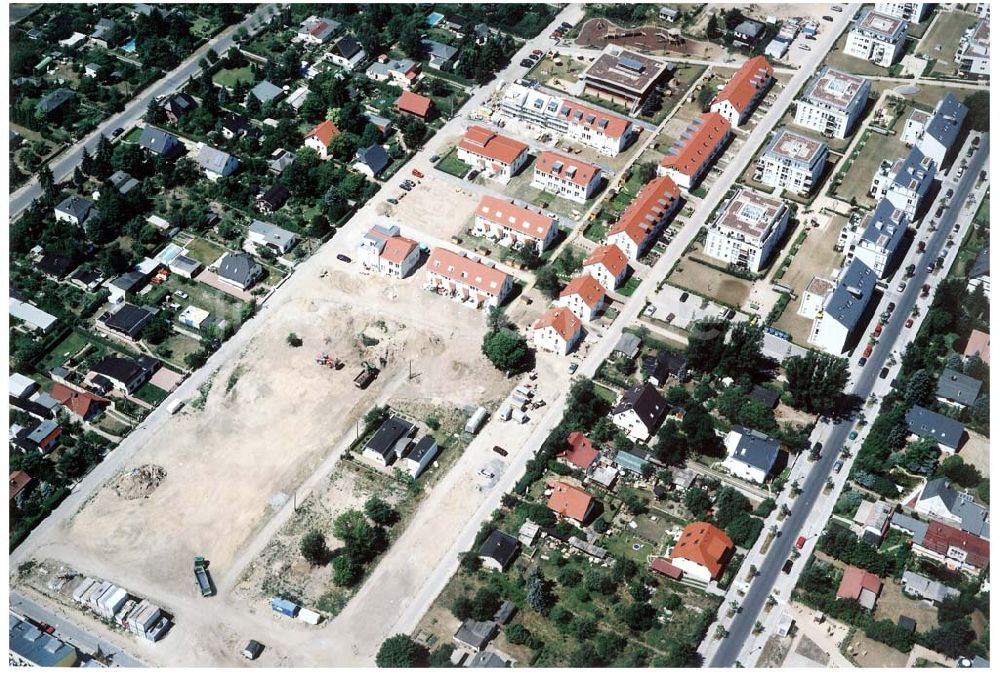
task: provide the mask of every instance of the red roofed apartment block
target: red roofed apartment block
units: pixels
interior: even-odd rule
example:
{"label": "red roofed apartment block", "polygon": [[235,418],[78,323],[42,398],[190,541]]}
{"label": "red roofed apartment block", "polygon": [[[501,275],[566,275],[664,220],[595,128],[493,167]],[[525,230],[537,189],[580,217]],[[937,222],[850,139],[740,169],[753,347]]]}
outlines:
{"label": "red roofed apartment block", "polygon": [[86,391],[80,391],[69,387],[61,383],[54,383],[51,392],[51,397],[58,401],[70,414],[71,420],[82,421],[88,421],[99,415],[110,401],[106,399]]}
{"label": "red roofed apartment block", "polygon": [[719,155],[732,134],[730,123],[719,114],[710,112],[701,115],[693,121],[665,157],[661,161],[657,171],[660,176],[669,176],[680,186],[689,191],[696,186],[708,170],[715,158]]}
{"label": "red roofed apartment block", "polygon": [[629,259],[638,259],[653,243],[666,223],[676,210],[679,204],[680,190],[674,180],[667,176],[659,176],[646,184],[618,220],[611,228],[605,240],[606,244],[616,245]]}
{"label": "red roofed apartment block", "polygon": [[731,539],[719,528],[706,522],[695,522],[688,525],[671,551],[670,558],[671,563],[692,578],[706,583],[719,578],[726,564],[734,551],[734,545]]}
{"label": "red roofed apartment block", "polygon": [[710,111],[721,114],[733,127],[738,127],[748,120],[752,112],[769,89],[774,80],[773,75],[774,70],[765,57],[757,56],[747,61],[729,80],[712,102]]}
{"label": "red roofed apartment block", "polygon": [[557,453],[557,457],[567,464],[580,470],[585,471],[596,461],[599,456],[599,452],[593,445],[592,441],[581,432],[571,432],[566,439],[570,447]]}
{"label": "red roofed apartment block", "polygon": [[924,555],[944,564],[950,568],[963,570],[976,574],[989,565],[989,550],[990,542],[979,537],[938,521],[930,521],[925,535],[921,544],[913,544],[914,552]]}
{"label": "red roofed apartment block", "polygon": [[844,598],[857,601],[863,607],[869,610],[874,609],[876,601],[882,587],[882,583],[877,576],[865,570],[849,565],[844,572],[841,582],[836,595],[838,599]]}
{"label": "red roofed apartment block", "polygon": [[475,168],[492,173],[499,180],[506,183],[516,174],[527,161],[529,149],[527,145],[512,138],[501,135],[480,126],[473,126],[468,128],[465,135],[458,145],[457,157]]}
{"label": "red roofed apartment block", "polygon": [[578,317],[587,322],[591,321],[605,307],[605,288],[592,276],[585,274],[573,279],[564,287],[555,303],[569,309]]}
{"label": "red roofed apartment block", "polygon": [[567,100],[563,100],[557,115],[568,123],[564,136],[571,140],[596,148],[604,154],[614,156],[626,148],[635,134],[635,128],[628,119],[612,115],[604,111]]}
{"label": "red roofed apartment block", "polygon": [[532,338],[536,347],[561,355],[567,355],[576,347],[583,335],[583,328],[582,321],[570,310],[559,307],[555,307],[546,310],[544,314],[532,326]]}
{"label": "red roofed apartment block", "polygon": [[329,158],[329,148],[333,140],[338,137],[341,133],[335,124],[330,120],[326,120],[314,128],[305,136],[304,145],[316,151],[319,155],[321,159],[325,160]]}
{"label": "red roofed apartment block", "polygon": [[483,309],[500,306],[512,290],[513,280],[511,276],[495,268],[495,265],[485,263],[471,257],[438,247],[432,250],[427,263],[425,289],[439,293],[476,308]]}
{"label": "red roofed apartment block", "polygon": [[583,263],[583,272],[592,276],[607,289],[616,289],[624,279],[628,270],[628,258],[618,246],[612,244],[597,246]]}
{"label": "red roofed apartment block", "polygon": [[482,196],[475,212],[474,234],[498,240],[501,245],[517,247],[528,245],[535,246],[540,254],[553,242],[559,232],[557,220],[527,208],[515,205],[512,201],[490,196]]}
{"label": "red roofed apartment block", "polygon": [[540,154],[536,162],[531,185],[537,188],[582,204],[596,193],[601,183],[602,175],[599,167],[549,151]]}
{"label": "red roofed apartment block", "polygon": [[560,481],[548,481],[547,485],[551,492],[547,505],[549,509],[553,511],[560,517],[577,526],[582,526],[588,523],[595,515],[597,503],[593,497],[581,489]]}
{"label": "red roofed apartment block", "polygon": [[405,90],[395,103],[396,110],[401,113],[405,113],[413,115],[425,121],[431,118],[434,111],[434,104],[432,100],[424,96]]}

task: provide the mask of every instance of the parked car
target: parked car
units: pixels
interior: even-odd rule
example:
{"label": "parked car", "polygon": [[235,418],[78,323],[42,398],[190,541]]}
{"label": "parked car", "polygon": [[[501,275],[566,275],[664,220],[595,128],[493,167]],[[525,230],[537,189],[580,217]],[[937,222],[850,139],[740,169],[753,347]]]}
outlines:
{"label": "parked car", "polygon": [[863,356],[859,358],[857,363],[859,367],[863,367],[866,363],[867,361],[867,357]]}
{"label": "parked car", "polygon": [[417,177],[418,178],[424,178],[424,174],[418,169],[417,168],[413,168],[411,172],[413,176]]}
{"label": "parked car", "polygon": [[336,255],[336,258],[341,261],[347,263],[351,263],[351,258],[344,254],[340,253]]}
{"label": "parked car", "polygon": [[570,374],[574,374],[577,370],[579,366],[579,364],[575,362],[571,362],[568,367],[568,373]]}
{"label": "parked car", "polygon": [[863,357],[867,358],[870,357],[873,350],[874,346],[873,344],[868,344],[865,348],[864,352],[863,353]]}
{"label": "parked car", "polygon": [[831,22],[833,21],[833,17],[828,15],[825,15],[821,18],[823,18],[823,20]]}
{"label": "parked car", "polygon": [[898,284],[897,288],[897,292],[903,292],[905,289],[906,283],[902,281]]}
{"label": "parked car", "polygon": [[793,561],[791,559],[787,559],[782,567],[782,572],[786,574],[790,573],[793,565]]}
{"label": "parked car", "polygon": [[914,323],[914,319],[912,318],[908,318],[904,324],[906,328],[910,328],[912,327]]}
{"label": "parked car", "polygon": [[958,223],[956,223],[953,228],[953,232],[957,233],[960,229],[960,224]]}
{"label": "parked car", "polygon": [[843,467],[843,463],[841,460],[837,460],[834,465],[833,468],[834,473],[839,473],[840,471]]}
{"label": "parked car", "polygon": [[799,49],[807,51],[808,51],[812,50],[810,46],[805,44],[799,44]]}
{"label": "parked car", "polygon": [[499,446],[494,446],[493,451],[501,456],[505,456],[504,457],[508,456],[508,452],[503,448]]}
{"label": "parked car", "polygon": [[930,285],[928,284],[924,284],[922,288],[922,291],[921,296],[924,297],[928,296],[930,291]]}
{"label": "parked car", "polygon": [[805,544],[807,538],[803,535],[800,535],[797,539],[795,543],[795,548],[801,550]]}
{"label": "parked car", "polygon": [[890,314],[894,311],[896,305],[894,302],[891,302],[887,305],[886,312]]}
{"label": "parked car", "polygon": [[398,200],[394,198],[391,197],[386,199],[386,202],[393,205],[397,205],[398,204]]}
{"label": "parked car", "polygon": [[842,12],[843,10],[841,6],[837,5],[834,5],[831,7],[832,11],[838,12]]}
{"label": "parked car", "polygon": [[924,241],[919,241],[917,245],[917,253],[923,253],[925,250],[926,246],[926,242]]}
{"label": "parked car", "polygon": [[949,188],[946,193],[945,197],[946,199],[950,199],[953,197],[954,193],[954,189],[950,188]]}
{"label": "parked car", "polygon": [[689,293],[688,292],[684,292],[679,296],[679,301],[682,303],[686,301],[689,297]]}
{"label": "parked car", "polygon": [[532,66],[533,62],[526,58],[525,58],[520,61],[520,66],[523,67],[528,68]]}
{"label": "parked car", "polygon": [[433,163],[437,162],[440,158],[439,154],[435,154],[430,156],[429,160],[432,164]]}
{"label": "parked car", "polygon": [[857,439],[858,435],[857,431],[852,430],[849,434],[849,436],[848,436],[850,440],[854,440]]}
{"label": "parked car", "polygon": [[883,367],[880,372],[879,374],[879,378],[882,379],[886,378],[887,375],[889,371],[889,367]]}
{"label": "parked car", "polygon": [[120,135],[125,131],[122,127],[117,127],[112,133],[112,138],[118,137]]}

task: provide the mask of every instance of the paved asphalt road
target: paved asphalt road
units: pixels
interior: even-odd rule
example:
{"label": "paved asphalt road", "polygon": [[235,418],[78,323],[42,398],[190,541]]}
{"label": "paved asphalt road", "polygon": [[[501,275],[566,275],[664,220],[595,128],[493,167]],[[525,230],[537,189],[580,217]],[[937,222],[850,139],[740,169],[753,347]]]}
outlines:
{"label": "paved asphalt road", "polygon": [[35,621],[55,627],[55,636],[65,642],[75,646],[83,653],[93,655],[99,645],[103,652],[111,658],[113,667],[144,668],[146,665],[106,639],[96,637],[89,632],[71,623],[47,607],[40,605],[16,592],[11,591],[10,596],[10,610]]}
{"label": "paved asphalt road", "polygon": [[[814,465],[805,482],[801,484],[802,492],[791,506],[791,515],[785,520],[780,533],[772,542],[767,555],[742,603],[743,611],[732,621],[728,635],[717,647],[715,654],[707,661],[710,667],[732,667],[739,658],[754,625],[758,620],[767,597],[781,573],[781,565],[790,556],[794,542],[810,514],[809,508],[814,505],[853,426],[853,420],[845,420],[838,424],[831,424],[823,444],[824,455]],[[927,263],[933,263],[942,250],[963,205],[988,155],[989,135],[983,135],[983,140],[968,166],[947,209],[939,222],[940,226],[928,242],[925,253],[916,263],[916,272],[896,301],[897,307],[885,326],[882,336],[898,337],[894,342],[882,341],[877,343],[867,363],[855,380],[849,392],[863,402],[871,394],[881,369],[891,351],[905,348],[898,339],[910,309],[916,301],[923,285],[931,275],[926,270]],[[943,279],[943,272],[937,272],[932,279],[933,284]]]}
{"label": "paved asphalt road", "polygon": [[[256,31],[250,25],[278,10],[276,4],[266,4],[261,6],[241,23],[225,29],[196,51],[172,71],[153,83],[130,101],[123,110],[107,119],[85,138],[58,156],[49,166],[57,183],[73,172],[81,160],[84,147],[94,151],[101,134],[110,138],[112,131],[118,128],[128,129],[139,121],[145,113],[150,101],[156,98],[173,92],[191,77],[200,73],[199,62],[211,48],[221,55],[234,44],[234,36],[242,25],[252,34]],[[36,177],[10,195],[10,217],[12,221],[42,193]]]}

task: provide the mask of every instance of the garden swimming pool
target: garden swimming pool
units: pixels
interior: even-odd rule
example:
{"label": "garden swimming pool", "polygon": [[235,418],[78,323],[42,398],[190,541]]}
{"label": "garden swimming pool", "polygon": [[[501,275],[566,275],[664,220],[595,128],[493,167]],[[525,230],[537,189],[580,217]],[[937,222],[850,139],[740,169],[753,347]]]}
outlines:
{"label": "garden swimming pool", "polygon": [[136,50],[134,37],[124,44],[121,49],[126,52],[130,53],[134,53]]}
{"label": "garden swimming pool", "polygon": [[444,17],[444,15],[438,12],[433,12],[427,17],[426,22],[427,26],[432,27],[436,26]]}

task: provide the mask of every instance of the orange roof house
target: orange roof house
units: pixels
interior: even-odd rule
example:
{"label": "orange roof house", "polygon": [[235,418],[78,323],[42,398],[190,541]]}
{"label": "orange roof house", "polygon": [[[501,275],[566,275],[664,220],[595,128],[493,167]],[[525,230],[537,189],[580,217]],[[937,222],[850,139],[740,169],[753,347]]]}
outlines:
{"label": "orange roof house", "polygon": [[557,454],[557,458],[561,459],[572,466],[582,470],[588,469],[599,456],[599,452],[593,445],[592,441],[581,432],[571,432],[567,438],[569,447],[561,451]]}
{"label": "orange roof house", "polygon": [[380,256],[391,263],[400,264],[418,247],[418,242],[412,239],[400,236],[394,236],[386,239],[386,244]]}
{"label": "orange roof house", "polygon": [[305,145],[317,151],[322,158],[326,159],[329,148],[333,140],[342,134],[335,124],[330,120],[325,120],[307,133],[304,139]]}
{"label": "orange roof house", "polygon": [[869,610],[874,608],[876,599],[882,588],[882,583],[877,576],[865,570],[849,565],[845,570],[835,598],[845,598],[857,601]]}
{"label": "orange roof house", "polygon": [[605,296],[605,288],[592,276],[588,274],[583,274],[570,281],[560,293],[557,303],[571,310],[579,317],[589,321],[600,311],[604,304]]}
{"label": "orange roof house", "polygon": [[617,139],[628,133],[631,127],[631,122],[627,119],[612,115],[606,112],[565,99],[557,114],[569,123],[583,126],[595,132]]}
{"label": "orange roof house", "polygon": [[458,300],[464,301],[475,295],[476,305],[480,307],[501,304],[511,291],[513,283],[511,276],[493,266],[472,259],[464,255],[439,247],[431,250],[426,268],[428,286],[433,289],[443,290]]}
{"label": "orange roof house", "polygon": [[431,117],[434,107],[433,101],[427,97],[405,90],[395,103],[397,111],[414,115],[426,121]]}
{"label": "orange roof house", "polygon": [[667,559],[661,557],[657,557],[652,560],[650,564],[651,569],[657,572],[676,580],[681,580],[683,573],[681,569],[675,566]]}
{"label": "orange roof house", "polygon": [[458,145],[460,159],[472,161],[481,166],[487,166],[500,173],[513,175],[527,159],[528,146],[520,141],[501,135],[481,126],[471,126],[467,130],[465,135]]}
{"label": "orange roof house", "polygon": [[604,244],[595,248],[583,263],[583,271],[593,276],[607,289],[615,289],[623,280],[628,269],[628,258],[622,250],[616,244]]}
{"label": "orange roof house", "polygon": [[695,119],[683,134],[680,141],[675,144],[661,161],[658,170],[659,174],[669,176],[679,185],[689,190],[694,187],[709,168],[710,164],[719,153],[731,135],[731,124],[718,113],[710,112]]}
{"label": "orange roof house", "polygon": [[681,190],[670,176],[659,176],[646,184],[614,225],[609,230],[605,243],[617,245],[629,258],[637,259],[646,249],[676,209]]}
{"label": "orange roof house", "polygon": [[723,530],[706,522],[695,522],[688,525],[671,551],[670,556],[671,562],[692,577],[706,579],[701,574],[707,574],[709,579],[718,579],[734,550],[734,543]]}
{"label": "orange roof house", "polygon": [[22,470],[15,470],[10,473],[9,480],[9,501],[15,501],[19,496],[29,486],[33,479],[27,473]]}
{"label": "orange roof house", "polygon": [[535,166],[535,171],[541,173],[552,176],[584,188],[590,186],[594,179],[600,175],[601,171],[599,167],[550,151],[545,151],[538,156]]}
{"label": "orange roof house", "polygon": [[556,237],[558,230],[558,221],[541,213],[515,204],[510,200],[484,194],[475,210],[477,227],[497,237],[502,237],[510,232],[518,234],[517,240],[527,239],[539,243],[543,250]]}
{"label": "orange roof house", "polygon": [[990,335],[977,329],[971,331],[970,335],[965,347],[964,354],[965,357],[970,357],[974,355],[978,352],[981,360],[988,365],[990,361]]}
{"label": "orange roof house", "polygon": [[557,306],[546,310],[544,314],[533,323],[532,327],[534,340],[536,345],[547,350],[564,355],[572,351],[576,344],[582,336],[582,321],[569,309]]}
{"label": "orange roof house", "polygon": [[764,56],[757,56],[747,61],[729,80],[712,102],[711,111],[719,113],[725,117],[732,126],[737,127],[744,122],[767,90],[773,80],[773,68]]}
{"label": "orange roof house", "polygon": [[110,401],[104,398],[88,392],[73,389],[61,383],[54,383],[50,395],[74,415],[84,420],[90,419],[98,414]]}
{"label": "orange roof house", "polygon": [[552,491],[547,504],[548,508],[553,511],[560,517],[577,523],[581,525],[586,524],[594,512],[597,503],[593,497],[581,489],[560,481],[548,481],[547,486]]}

